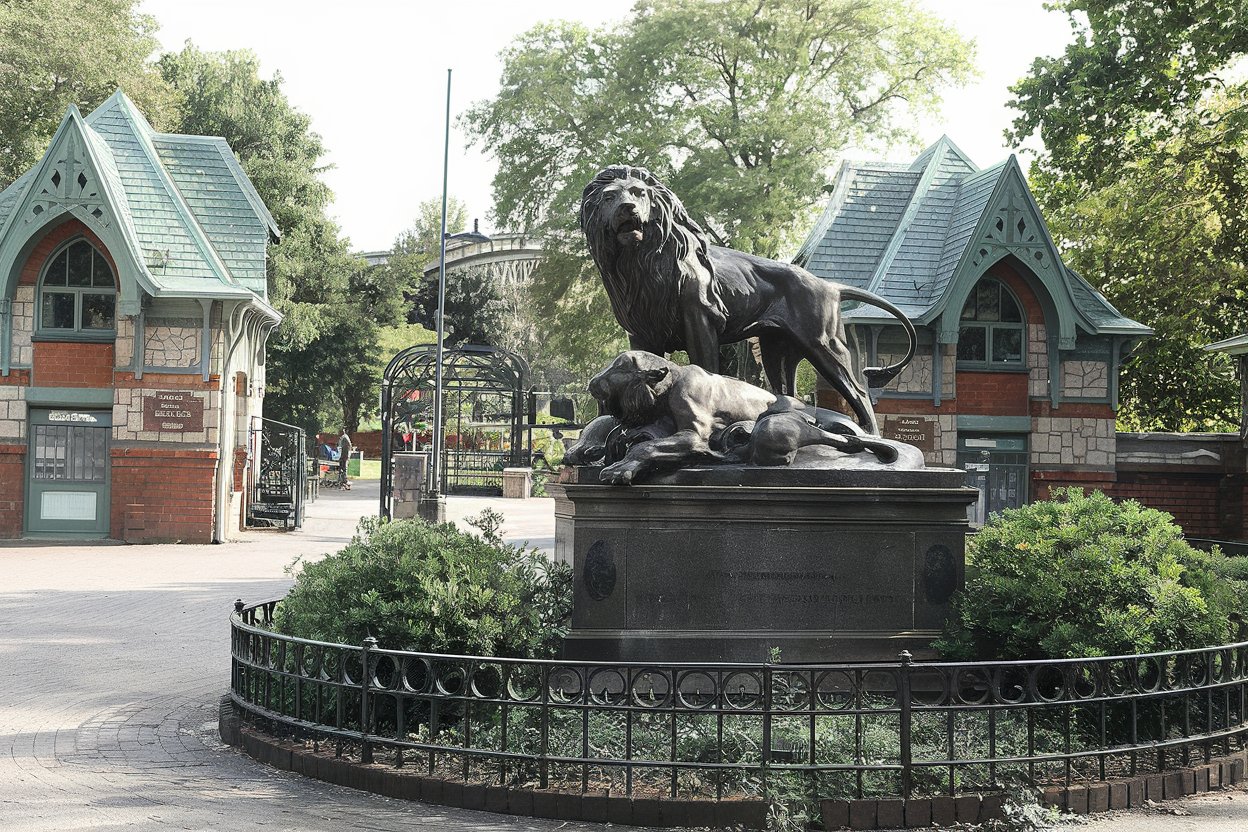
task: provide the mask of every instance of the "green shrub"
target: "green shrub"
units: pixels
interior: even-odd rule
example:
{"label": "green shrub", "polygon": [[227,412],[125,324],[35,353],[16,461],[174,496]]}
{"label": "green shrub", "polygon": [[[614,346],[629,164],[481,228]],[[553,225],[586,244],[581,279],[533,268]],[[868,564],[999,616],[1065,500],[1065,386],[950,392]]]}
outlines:
{"label": "green shrub", "polygon": [[383,648],[446,653],[546,658],[554,656],[571,612],[571,567],[552,564],[541,553],[504,544],[497,531],[502,517],[489,510],[471,522],[482,535],[465,534],[450,524],[434,526],[415,519],[385,523],[366,517],[353,541],[343,550],[320,561],[303,565],[289,594],[278,607],[274,624],[280,632],[304,638],[356,645],[371,634]]}
{"label": "green shrub", "polygon": [[962,659],[1016,659],[1113,655],[1201,647],[1221,643],[1239,634],[1231,619],[1248,599],[1241,566],[1218,551],[1202,552],[1188,545],[1171,516],[1130,501],[1116,503],[1098,491],[1086,496],[1080,489],[1059,489],[1051,501],[1042,501],[995,516],[969,544],[966,587],[955,600],[955,612],[937,646],[946,657]]}

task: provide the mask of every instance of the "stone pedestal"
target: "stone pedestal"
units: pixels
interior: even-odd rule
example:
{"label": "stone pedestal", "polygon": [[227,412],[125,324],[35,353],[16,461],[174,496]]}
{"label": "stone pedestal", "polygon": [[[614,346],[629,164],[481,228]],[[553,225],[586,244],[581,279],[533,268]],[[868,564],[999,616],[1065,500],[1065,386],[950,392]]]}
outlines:
{"label": "stone pedestal", "polygon": [[556,487],[556,559],[572,561],[575,572],[574,614],[566,649],[569,658],[609,661],[765,661],[776,647],[783,662],[891,660],[904,648],[919,656],[932,656],[928,643],[940,634],[953,592],[963,584],[967,508],[978,492],[964,486],[960,470],[856,471],[712,468],[682,471],[658,483],[617,488],[592,484],[596,469],[584,469]]}
{"label": "stone pedestal", "polygon": [[417,516],[418,506],[426,489],[425,483],[429,461],[429,454],[420,452],[401,452],[393,454],[392,506],[391,510],[393,519],[405,519]]}
{"label": "stone pedestal", "polygon": [[525,467],[503,468],[502,485],[503,497],[510,499],[528,499],[532,492],[532,469]]}
{"label": "stone pedestal", "polygon": [[420,519],[432,524],[439,525],[447,522],[445,497],[440,494],[435,495],[425,495],[417,505],[417,513]]}

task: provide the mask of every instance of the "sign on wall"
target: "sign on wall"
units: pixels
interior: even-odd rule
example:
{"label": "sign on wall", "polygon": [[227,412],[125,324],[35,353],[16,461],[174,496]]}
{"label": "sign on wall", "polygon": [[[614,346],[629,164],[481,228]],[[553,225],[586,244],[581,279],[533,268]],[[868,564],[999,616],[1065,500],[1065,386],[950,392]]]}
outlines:
{"label": "sign on wall", "polygon": [[204,399],[191,393],[161,391],[143,396],[143,431],[201,432],[204,428]]}
{"label": "sign on wall", "polygon": [[912,415],[884,415],[881,430],[881,437],[913,445],[925,453],[935,452],[935,439],[936,417]]}

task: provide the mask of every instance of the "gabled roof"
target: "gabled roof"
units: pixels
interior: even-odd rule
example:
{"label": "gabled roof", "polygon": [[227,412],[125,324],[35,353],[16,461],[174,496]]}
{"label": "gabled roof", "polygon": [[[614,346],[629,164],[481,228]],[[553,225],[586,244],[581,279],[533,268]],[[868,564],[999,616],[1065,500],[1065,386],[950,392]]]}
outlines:
{"label": "gabled roof", "polygon": [[268,239],[278,234],[276,223],[222,138],[157,134],[121,90],[84,119],[72,104],[41,162],[0,193],[0,275],[12,284],[18,257],[30,239],[65,213],[76,216],[102,239],[119,265],[123,313],[138,307],[136,287],[153,296],[253,299],[276,317],[266,302],[265,258]]}
{"label": "gabled roof", "polygon": [[1202,349],[1212,352],[1221,352],[1233,355],[1242,355],[1248,353],[1248,334],[1244,334],[1220,341],[1212,344],[1207,345]]}
{"label": "gabled roof", "polygon": [[[936,325],[941,342],[956,342],[960,310],[974,284],[990,266],[1010,254],[1027,267],[1047,288],[1057,320],[1061,347],[1073,348],[1076,329],[1097,334],[1149,335],[1152,330],[1119,314],[1100,293],[1064,266],[1015,157],[982,171],[947,137],[943,137],[907,165],[883,163],[846,163],[840,168],[828,206],[793,260],[818,276],[871,290],[894,303],[919,324]],[[846,312],[846,321],[889,318],[882,310],[862,306]]]}

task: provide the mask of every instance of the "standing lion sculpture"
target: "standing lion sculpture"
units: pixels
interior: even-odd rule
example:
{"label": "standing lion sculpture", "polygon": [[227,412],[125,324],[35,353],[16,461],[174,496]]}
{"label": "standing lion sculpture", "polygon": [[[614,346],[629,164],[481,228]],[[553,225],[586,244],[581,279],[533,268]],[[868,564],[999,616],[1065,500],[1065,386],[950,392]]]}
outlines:
{"label": "standing lion sculpture", "polygon": [[705,234],[675,195],[644,168],[618,165],[605,168],[584,188],[579,220],[617,319],[629,336],[631,348],[663,356],[684,349],[693,363],[712,373],[719,373],[719,345],[757,336],[767,379],[775,394],[794,395],[797,365],[804,357],[845,400],[866,432],[878,435],[878,424],[868,394],[855,377],[840,311],[841,301],[861,301],[885,310],[899,319],[909,336],[909,352],[895,364],[863,370],[867,384],[878,389],[896,377],[912,359],[918,341],[912,324],[900,310],[874,293],[819,278],[799,267],[709,244]]}

